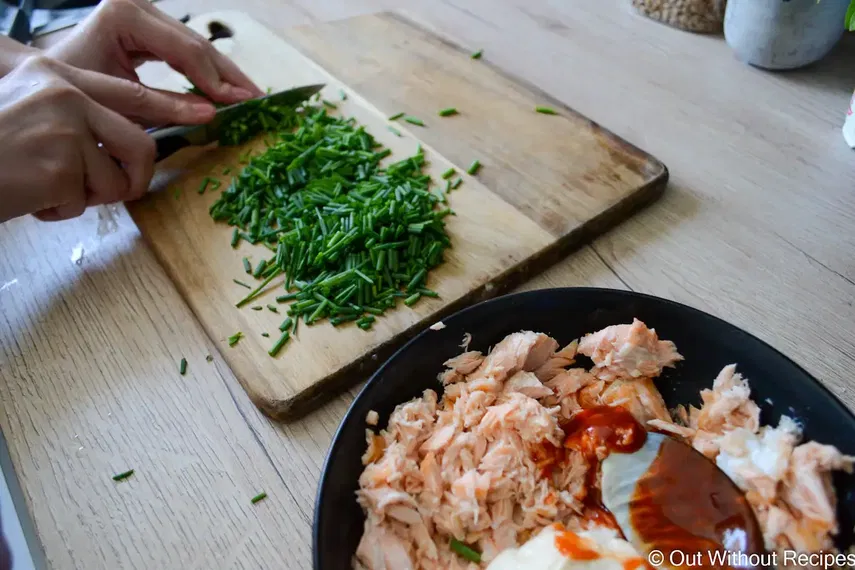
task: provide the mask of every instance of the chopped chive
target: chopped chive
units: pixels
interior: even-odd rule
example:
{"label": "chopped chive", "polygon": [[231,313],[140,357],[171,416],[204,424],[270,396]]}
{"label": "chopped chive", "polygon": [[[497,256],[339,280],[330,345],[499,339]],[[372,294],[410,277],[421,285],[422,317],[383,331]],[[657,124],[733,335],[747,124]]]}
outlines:
{"label": "chopped chive", "polygon": [[212,362],[213,360],[213,356],[209,354],[209,355],[206,356],[206,361],[208,362]]}
{"label": "chopped chive", "polygon": [[453,538],[450,540],[450,548],[462,557],[469,561],[477,564],[481,562],[481,555],[475,550],[463,543]]}
{"label": "chopped chive", "polygon": [[229,175],[231,172],[231,168],[229,167],[227,167],[223,169],[222,174],[224,176]]}
{"label": "chopped chive", "polygon": [[536,106],[535,109],[537,113],[552,115],[556,115],[558,114],[555,110],[550,107],[542,106]]}
{"label": "chopped chive", "polygon": [[248,289],[252,289],[253,288],[249,285],[239,280],[235,279],[233,279],[233,282],[239,285]]}
{"label": "chopped chive", "polygon": [[421,297],[423,295],[419,292],[417,292],[404,299],[404,304],[407,306],[411,306],[417,302]]}
{"label": "chopped chive", "polygon": [[340,98],[342,101],[347,100],[348,97],[346,92],[342,89],[339,90]]}
{"label": "chopped chive", "polygon": [[470,165],[467,169],[467,173],[470,175],[475,175],[478,171],[480,169],[481,165],[480,161],[476,158]]}
{"label": "chopped chive", "polygon": [[267,265],[267,261],[262,259],[255,268],[252,273],[253,277],[260,278],[265,269]]}
{"label": "chopped chive", "polygon": [[206,177],[204,178],[203,178],[197,191],[198,193],[203,195],[212,179],[210,177]]}
{"label": "chopped chive", "polygon": [[398,113],[397,113],[388,117],[389,122],[390,121],[394,121],[404,116],[405,114],[404,112],[400,112]]}
{"label": "chopped chive", "polygon": [[269,337],[269,333],[265,332],[263,332],[262,331],[261,336],[267,338]]}
{"label": "chopped chive", "polygon": [[243,332],[238,332],[228,337],[227,341],[230,347],[232,347],[236,345],[243,336]]}
{"label": "chopped chive", "polygon": [[248,275],[252,273],[252,268],[249,259],[245,256],[242,261],[245,271]]}
{"label": "chopped chive", "polygon": [[452,184],[450,188],[451,190],[456,189],[461,185],[463,181],[462,178],[457,178]]}
{"label": "chopped chive", "polygon": [[288,329],[292,324],[292,318],[288,317],[280,324],[279,329],[280,331],[284,331]]}
{"label": "chopped chive", "polygon": [[400,131],[395,128],[391,126],[387,126],[387,129],[394,134],[399,137],[403,136],[402,135],[402,133]]}
{"label": "chopped chive", "polygon": [[278,296],[276,298],[276,302],[280,303],[284,303],[293,300],[297,297],[298,293],[289,293],[289,294]]}
{"label": "chopped chive", "polygon": [[424,127],[426,125],[425,124],[422,120],[418,118],[413,116],[408,115],[404,117],[404,121],[411,124]]}
{"label": "chopped chive", "polygon": [[471,54],[470,58],[476,60],[481,58],[483,54],[483,49],[479,49]]}
{"label": "chopped chive", "polygon": [[266,498],[267,496],[266,492],[261,492],[252,498],[251,501],[252,504],[255,504],[262,500]]}
{"label": "chopped chive", "polygon": [[452,167],[451,167],[441,174],[443,179],[448,179],[454,175],[456,170]]}
{"label": "chopped chive", "polygon": [[182,191],[183,190],[179,187],[175,187],[173,191],[173,195],[176,200],[179,199]]}
{"label": "chopped chive", "polygon": [[276,357],[286,343],[290,338],[290,331],[285,330],[279,339],[274,345],[267,353],[272,357]]}
{"label": "chopped chive", "polygon": [[264,310],[262,306],[254,306],[250,308],[253,310],[258,311]]}
{"label": "chopped chive", "polygon": [[134,469],[130,469],[130,470],[120,473],[113,475],[112,479],[115,481],[121,481],[128,478],[134,474]]}
{"label": "chopped chive", "polygon": [[337,109],[338,107],[337,105],[325,99],[323,100],[322,101],[323,105],[329,108],[333,109]]}
{"label": "chopped chive", "polygon": [[233,232],[231,242],[231,246],[232,248],[236,248],[238,246],[241,236],[239,229],[239,228],[236,227]]}
{"label": "chopped chive", "polygon": [[458,112],[456,108],[446,108],[438,111],[438,115],[442,117],[446,117],[458,114]]}
{"label": "chopped chive", "polygon": [[236,304],[236,307],[240,308],[240,307],[253,300],[262,290],[265,287],[276,277],[281,273],[281,269],[277,269],[276,271],[269,276],[257,287],[253,290],[245,297]]}
{"label": "chopped chive", "polygon": [[187,362],[186,358],[181,358],[179,367],[179,371],[180,375],[185,375],[187,370]]}
{"label": "chopped chive", "polygon": [[211,187],[210,185],[211,190],[217,190],[221,187],[221,183],[220,180],[216,179],[211,179]]}
{"label": "chopped chive", "polygon": [[269,310],[274,313],[278,313],[278,308],[275,306],[271,304],[268,304],[267,306],[268,310]]}

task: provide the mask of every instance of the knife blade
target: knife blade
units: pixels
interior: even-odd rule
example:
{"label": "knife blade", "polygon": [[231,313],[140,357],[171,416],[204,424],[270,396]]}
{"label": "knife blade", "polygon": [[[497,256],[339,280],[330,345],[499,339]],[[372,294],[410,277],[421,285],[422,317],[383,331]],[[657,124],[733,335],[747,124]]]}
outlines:
{"label": "knife blade", "polygon": [[208,123],[200,125],[183,125],[171,126],[153,130],[148,132],[155,140],[157,149],[156,162],[161,160],[188,146],[204,146],[219,140],[222,129],[233,117],[237,117],[247,108],[257,105],[264,100],[275,105],[294,105],[304,102],[323,88],[325,84],[317,84],[294,88],[217,109],[214,119]]}

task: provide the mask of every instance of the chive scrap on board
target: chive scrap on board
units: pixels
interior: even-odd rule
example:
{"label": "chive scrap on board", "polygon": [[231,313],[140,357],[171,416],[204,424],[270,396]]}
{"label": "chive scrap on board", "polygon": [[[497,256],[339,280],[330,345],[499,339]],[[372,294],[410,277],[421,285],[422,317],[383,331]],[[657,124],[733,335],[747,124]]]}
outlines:
{"label": "chive scrap on board", "polygon": [[218,190],[221,186],[221,181],[217,179],[211,179],[210,184],[210,189],[213,190]]}
{"label": "chive scrap on board", "polygon": [[227,167],[223,169],[222,174],[224,176],[229,175],[231,172],[231,168],[229,167]]}
{"label": "chive scrap on board", "polygon": [[331,109],[337,109],[338,107],[337,105],[325,99],[323,100],[322,101],[323,105]]}
{"label": "chive scrap on board", "polygon": [[209,355],[206,356],[206,361],[208,362],[212,362],[213,360],[213,356],[209,354]]}
{"label": "chive scrap on board", "polygon": [[187,370],[187,362],[186,358],[181,358],[179,366],[179,371],[180,375],[185,375]]}
{"label": "chive scrap on board", "polygon": [[134,474],[134,469],[130,469],[130,470],[120,473],[113,475],[112,478],[115,481],[121,481],[130,477]]}
{"label": "chive scrap on board", "polygon": [[339,90],[340,98],[342,101],[347,100],[348,97],[346,92],[342,89]]}
{"label": "chive scrap on board", "polygon": [[231,247],[235,249],[238,245],[240,240],[240,235],[239,228],[235,228],[232,235],[231,242]]}
{"label": "chive scrap on board", "polygon": [[245,272],[248,274],[252,274],[252,267],[250,262],[248,258],[244,257],[242,260]]}
{"label": "chive scrap on board", "polygon": [[212,179],[211,178],[206,176],[207,177],[203,178],[197,191],[198,193],[203,195]]}
{"label": "chive scrap on board", "polygon": [[255,504],[262,500],[266,498],[267,496],[266,492],[262,492],[252,498],[251,501],[252,504]]}
{"label": "chive scrap on board", "polygon": [[290,338],[290,334],[291,334],[289,330],[285,330],[279,339],[274,345],[268,352],[271,357],[275,357],[281,350],[283,346],[287,343]]}
{"label": "chive scrap on board", "polygon": [[476,551],[462,542],[452,538],[450,542],[450,548],[462,557],[471,562],[477,563],[481,563],[481,555]]}
{"label": "chive scrap on board", "polygon": [[278,307],[275,306],[271,304],[268,304],[266,305],[268,309],[269,310],[274,313],[278,313]]}
{"label": "chive scrap on board", "polygon": [[252,289],[253,288],[249,285],[239,280],[235,279],[233,279],[233,282],[239,285],[248,289]]}
{"label": "chive scrap on board", "polygon": [[555,110],[550,107],[542,106],[536,106],[535,109],[537,113],[545,114],[550,115],[556,115],[558,114]]}
{"label": "chive scrap on board", "polygon": [[478,171],[480,169],[481,165],[480,161],[476,159],[470,165],[467,169],[467,173],[470,175],[475,175]]}
{"label": "chive scrap on board", "polygon": [[259,311],[263,310],[263,307],[261,306],[254,306],[253,305],[252,310]]}
{"label": "chive scrap on board", "polygon": [[443,263],[445,252],[451,245],[444,218],[454,213],[446,204],[447,198],[425,171],[427,159],[420,146],[415,154],[387,161],[392,149],[384,148],[356,119],[330,115],[323,104],[304,103],[290,128],[277,131],[273,145],[252,158],[208,210],[213,220],[234,226],[236,244],[241,240],[270,249],[269,257],[257,261],[252,273],[261,282],[236,304],[263,306],[274,301],[288,305],[279,311],[288,317],[280,326],[281,336],[268,353],[277,356],[295,333],[300,321],[313,326],[328,319],[335,327],[349,323],[368,331],[379,317],[407,300],[411,305],[427,295],[422,292],[432,270]]}
{"label": "chive scrap on board", "polygon": [[399,137],[403,136],[402,135],[402,133],[400,131],[395,128],[391,126],[387,126],[387,129],[394,134]]}
{"label": "chive scrap on board", "polygon": [[262,331],[261,336],[267,338],[270,336],[269,333],[265,332],[263,332]]}
{"label": "chive scrap on board", "polygon": [[455,173],[455,169],[452,167],[443,172],[442,174],[442,178],[447,180],[448,179],[452,177]]}
{"label": "chive scrap on board", "polygon": [[455,108],[446,108],[438,111],[438,115],[442,117],[446,117],[455,115],[459,114],[457,109]]}
{"label": "chive scrap on board", "polygon": [[462,178],[457,178],[452,184],[450,188],[452,190],[456,189],[461,185],[463,181]]}
{"label": "chive scrap on board", "polygon": [[394,121],[404,116],[406,114],[403,112],[399,112],[388,117],[389,122],[390,121]]}
{"label": "chive scrap on board", "polygon": [[227,341],[230,347],[232,347],[236,345],[243,336],[243,332],[238,332],[228,337]]}
{"label": "chive scrap on board", "polygon": [[425,126],[426,126],[424,122],[420,119],[416,117],[408,115],[404,117],[404,121],[411,124],[424,127]]}
{"label": "chive scrap on board", "polygon": [[483,49],[479,49],[471,54],[471,59],[475,59],[476,60],[481,58],[483,54]]}

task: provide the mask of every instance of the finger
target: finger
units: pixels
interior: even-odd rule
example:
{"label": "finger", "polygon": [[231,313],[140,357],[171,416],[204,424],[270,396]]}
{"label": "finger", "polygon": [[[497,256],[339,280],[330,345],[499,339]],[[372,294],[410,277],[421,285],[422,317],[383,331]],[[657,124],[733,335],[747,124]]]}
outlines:
{"label": "finger", "polygon": [[107,153],[121,162],[129,180],[125,195],[119,197],[122,201],[140,198],[147,190],[153,174],[156,151],[154,140],[140,128],[114,111],[90,100],[86,110],[89,127],[96,139],[101,142]]}
{"label": "finger", "polygon": [[181,94],[153,89],[136,82],[87,70],[63,66],[60,71],[66,79],[98,103],[127,117],[148,125],[175,124],[200,124],[208,122],[213,119],[216,109],[211,103],[196,95],[188,94]]}
{"label": "finger", "polygon": [[[224,66],[223,73],[234,78],[238,76],[222,62],[227,59],[214,48],[209,41],[185,27],[176,28],[164,19],[145,13],[134,24],[134,33],[137,37],[137,42],[141,42],[147,50],[190,79],[190,81],[215,101],[223,103],[236,103],[261,94],[260,90],[249,82],[250,87],[235,85],[222,75],[218,66]],[[245,86],[249,80],[240,80]]]}
{"label": "finger", "polygon": [[79,217],[85,211],[86,205],[84,195],[77,195],[70,201],[64,204],[43,210],[35,213],[34,216],[41,221],[48,222],[60,221]]}
{"label": "finger", "polygon": [[129,189],[129,179],[126,173],[104,148],[99,148],[95,140],[91,139],[88,143],[83,145],[83,152],[85,175],[85,186],[88,192],[86,203],[89,206],[118,202],[130,194]]}

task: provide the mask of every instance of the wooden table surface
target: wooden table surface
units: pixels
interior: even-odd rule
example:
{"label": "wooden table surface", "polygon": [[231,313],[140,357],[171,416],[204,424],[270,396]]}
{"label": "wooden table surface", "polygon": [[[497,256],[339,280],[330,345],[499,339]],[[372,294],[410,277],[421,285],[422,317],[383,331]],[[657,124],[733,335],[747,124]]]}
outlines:
{"label": "wooden table surface", "polygon": [[[796,359],[852,407],[855,402],[851,371],[855,368],[855,157],[839,132],[854,82],[852,42],[846,42],[822,64],[807,70],[772,75],[738,63],[722,39],[682,33],[632,14],[628,0],[553,2],[518,0],[436,0],[400,3],[389,0],[165,0],[158,5],[175,16],[229,7],[244,9],[269,26],[284,28],[395,7],[467,46],[482,47],[493,62],[531,82],[665,162],[671,173],[670,187],[661,201],[575,254],[525,288],[583,285],[633,289],[690,304],[741,326]],[[309,568],[312,513],[317,481],[330,439],[355,390],[292,425],[273,425],[254,408],[120,206],[89,211],[81,219],[54,225],[21,218],[0,227],[0,423],[51,568],[110,569]],[[215,361],[176,374],[180,357],[201,363],[209,352]],[[134,478],[117,485],[109,476],[129,468],[137,469]],[[270,498],[254,506],[248,500],[262,489]]]}

